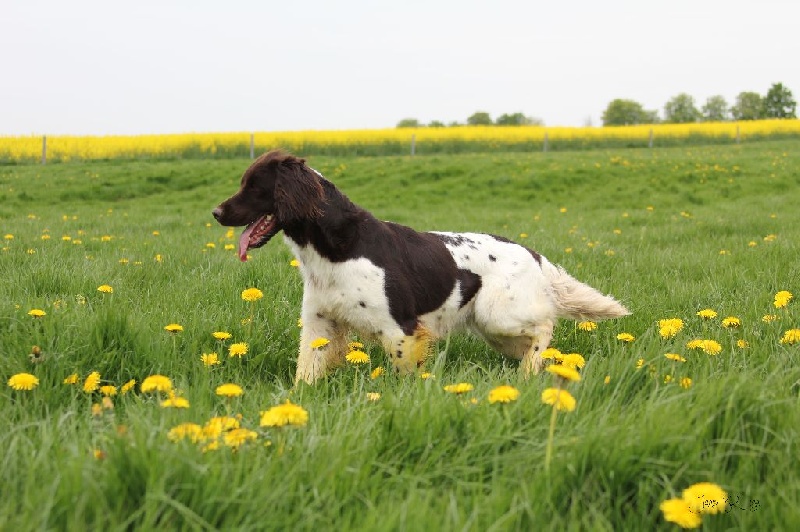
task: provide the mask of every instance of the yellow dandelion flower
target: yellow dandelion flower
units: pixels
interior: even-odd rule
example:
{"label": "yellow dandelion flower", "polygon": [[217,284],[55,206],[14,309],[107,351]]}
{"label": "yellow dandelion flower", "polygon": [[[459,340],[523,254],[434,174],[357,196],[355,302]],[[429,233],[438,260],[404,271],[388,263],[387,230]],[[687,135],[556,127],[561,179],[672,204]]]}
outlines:
{"label": "yellow dandelion flower", "polygon": [[223,438],[223,442],[227,447],[237,448],[249,441],[255,441],[258,437],[258,433],[254,431],[244,428],[237,428],[224,433]]}
{"label": "yellow dandelion flower", "polygon": [[557,410],[571,412],[576,408],[576,401],[572,395],[566,390],[555,388],[548,388],[543,391],[541,397],[544,404],[553,405]]}
{"label": "yellow dandelion flower", "polygon": [[690,506],[685,500],[676,498],[663,501],[659,507],[663,514],[665,520],[674,523],[683,528],[698,528],[702,523],[702,518],[699,513],[693,512]]}
{"label": "yellow dandelion flower", "polygon": [[559,350],[555,348],[549,347],[543,351],[541,355],[540,355],[542,359],[558,359],[562,358],[562,354]]}
{"label": "yellow dandelion flower", "polygon": [[229,244],[224,244],[223,250],[228,251],[235,250],[236,246],[233,244],[227,243]]}
{"label": "yellow dandelion flower", "polygon": [[781,344],[793,345],[800,342],[800,329],[790,329],[785,331],[783,336],[780,341]]}
{"label": "yellow dandelion flower", "polygon": [[773,314],[767,314],[762,317],[762,321],[765,323],[770,323],[776,321],[778,318],[778,316]]}
{"label": "yellow dandelion flower", "polygon": [[353,341],[348,343],[348,349],[351,351],[361,349],[364,347],[363,343],[357,341]]}
{"label": "yellow dandelion flower", "polygon": [[377,392],[368,392],[367,395],[367,399],[374,402],[379,400],[381,398],[381,394]]}
{"label": "yellow dandelion flower", "polygon": [[102,399],[101,404],[104,410],[105,409],[113,409],[114,405],[112,399],[108,396],[104,396]]}
{"label": "yellow dandelion flower", "polygon": [[741,326],[741,320],[737,317],[733,316],[729,316],[722,320],[722,326],[726,328],[736,328]]}
{"label": "yellow dandelion flower", "polygon": [[637,370],[642,368],[644,366],[644,362],[645,362],[643,358],[639,358],[636,363],[636,368]]}
{"label": "yellow dandelion flower", "polygon": [[227,397],[237,397],[243,395],[243,390],[238,384],[229,383],[218,386],[215,391],[216,395]]}
{"label": "yellow dandelion flower", "polygon": [[688,377],[685,377],[680,380],[680,386],[685,389],[689,389],[692,385],[693,383],[692,379]]}
{"label": "yellow dandelion flower", "polygon": [[98,390],[101,377],[99,372],[96,371],[89,374],[85,380],[83,386],[83,391],[87,393],[91,393]]}
{"label": "yellow dandelion flower", "polygon": [[620,333],[615,337],[619,340],[626,343],[630,343],[634,341],[635,337],[631,334],[626,332],[622,332],[624,333]]}
{"label": "yellow dandelion flower", "polygon": [[168,332],[173,334],[177,334],[178,332],[182,332],[184,329],[181,325],[176,323],[172,323],[165,326],[164,329]]}
{"label": "yellow dandelion flower", "polygon": [[112,396],[117,395],[118,391],[117,392],[117,387],[112,385],[104,385],[99,388],[100,393],[105,396],[108,397]]}
{"label": "yellow dandelion flower", "polygon": [[77,384],[79,378],[77,373],[73,373],[65,378],[62,383],[65,384],[72,385]]}
{"label": "yellow dandelion flower", "polygon": [[682,491],[682,498],[690,507],[693,512],[700,514],[715,514],[723,512],[727,506],[728,494],[719,486],[713,483],[705,482],[701,482],[690,486]]}
{"label": "yellow dandelion flower", "polygon": [[214,352],[210,353],[203,353],[200,358],[204,366],[209,367],[221,364],[218,354]]}
{"label": "yellow dandelion flower", "polygon": [[229,333],[224,331],[217,331],[212,333],[212,335],[216,340],[223,341],[230,339],[233,336]]}
{"label": "yellow dandelion flower", "polygon": [[713,319],[717,317],[717,312],[709,308],[708,308],[701,310],[696,313],[700,318],[708,320]]}
{"label": "yellow dandelion flower", "polygon": [[7,383],[9,387],[17,391],[30,391],[37,387],[39,383],[39,379],[35,376],[29,373],[19,373],[10,377]]}
{"label": "yellow dandelion flower", "polygon": [[748,341],[743,339],[738,339],[740,340],[737,340],[736,344],[738,348],[743,349],[749,348],[749,344],[750,345]]}
{"label": "yellow dandelion flower", "polygon": [[426,380],[435,378],[435,375],[429,372],[424,372],[420,374],[420,378],[423,380]]}
{"label": "yellow dandelion flower", "polygon": [[685,358],[678,354],[671,353],[667,353],[663,356],[669,360],[671,360],[677,362],[683,362],[681,363],[687,362]]}
{"label": "yellow dandelion flower", "polygon": [[488,400],[490,404],[501,403],[510,403],[516,401],[519,397],[520,393],[518,389],[508,385],[501,385],[489,391]]}
{"label": "yellow dandelion flower", "polygon": [[241,298],[245,301],[250,302],[254,302],[261,299],[263,296],[263,292],[256,288],[249,288],[244,290],[241,294]]}
{"label": "yellow dandelion flower", "polygon": [[199,425],[195,423],[183,423],[176,426],[169,430],[167,434],[168,439],[173,442],[177,442],[188,438],[193,444],[203,439],[203,428]]}
{"label": "yellow dandelion flower", "polygon": [[120,390],[122,395],[127,393],[134,388],[137,381],[135,379],[131,379],[122,385]]}
{"label": "yellow dandelion flower", "polygon": [[793,297],[793,293],[783,290],[785,291],[780,291],[775,294],[773,303],[776,308],[783,308],[787,306]]}
{"label": "yellow dandelion flower", "polygon": [[682,330],[684,325],[683,320],[676,318],[672,318],[670,319],[663,319],[658,321],[659,327],[659,333],[661,337],[667,339],[672,338],[678,334]]}
{"label": "yellow dandelion flower", "polygon": [[474,388],[472,384],[463,382],[461,383],[453,384],[444,386],[443,388],[446,392],[458,395],[466,393],[473,390]]}
{"label": "yellow dandelion flower", "polygon": [[103,409],[101,404],[97,403],[93,403],[91,409],[91,415],[94,417],[98,417],[102,416],[103,412]]}
{"label": "yellow dandelion flower", "polygon": [[220,446],[220,442],[217,440],[215,440],[208,443],[202,447],[202,452],[204,453],[212,451],[218,450]]}
{"label": "yellow dandelion flower", "polygon": [[582,321],[577,324],[579,330],[585,331],[589,332],[594,331],[597,329],[597,323],[592,321]]}
{"label": "yellow dandelion flower", "polygon": [[170,392],[172,389],[172,380],[165,376],[156,374],[157,375],[151,375],[144,379],[140,386],[140,390],[142,393],[146,393],[154,391],[163,392]]}
{"label": "yellow dandelion flower", "polygon": [[236,429],[240,427],[239,419],[229,416],[218,416],[210,419],[203,427],[203,434],[205,438],[212,439],[216,439],[226,431]]}
{"label": "yellow dandelion flower", "polygon": [[296,268],[300,266],[300,262],[296,259],[292,259],[290,262],[290,266]]}
{"label": "yellow dandelion flower", "polygon": [[97,290],[98,291],[102,293],[106,293],[109,294],[113,293],[113,289],[114,288],[109,285],[105,284],[98,287]]}
{"label": "yellow dandelion flower", "polygon": [[276,427],[280,427],[288,425],[295,426],[306,426],[309,416],[307,411],[299,405],[294,404],[287,400],[284,404],[273,407],[266,411],[261,412],[260,426]]}
{"label": "yellow dandelion flower", "polygon": [[720,353],[722,349],[722,347],[719,343],[714,340],[704,340],[701,349],[706,353],[710,355],[716,355]]}
{"label": "yellow dandelion flower", "polygon": [[369,354],[359,350],[349,351],[345,358],[349,362],[357,365],[362,364],[369,363],[370,359]]}
{"label": "yellow dandelion flower", "polygon": [[669,384],[673,379],[672,375],[668,374],[664,376],[664,384]]}
{"label": "yellow dandelion flower", "polygon": [[563,354],[560,360],[561,365],[565,366],[565,367],[574,369],[583,368],[585,365],[585,360],[583,356],[577,353],[572,353],[568,354]]}
{"label": "yellow dandelion flower", "polygon": [[370,374],[370,378],[374,380],[381,376],[385,374],[385,368],[381,366],[379,366],[372,370]]}
{"label": "yellow dandelion flower", "polygon": [[574,369],[565,366],[559,365],[551,365],[546,367],[546,371],[559,377],[569,381],[580,381],[581,379],[580,374]]}
{"label": "yellow dandelion flower", "polygon": [[32,317],[36,318],[40,318],[46,315],[46,312],[40,309],[31,309],[27,314]]}
{"label": "yellow dandelion flower", "polygon": [[610,375],[607,375],[604,379],[604,384],[607,385],[611,382],[611,378]]}
{"label": "yellow dandelion flower", "polygon": [[303,327],[303,323],[302,318],[298,318],[297,322],[297,326],[298,328],[302,328]]}
{"label": "yellow dandelion flower", "polygon": [[248,353],[248,348],[249,348],[248,344],[244,342],[234,343],[229,346],[229,357],[234,357],[236,356],[241,358],[244,355]]}
{"label": "yellow dandelion flower", "polygon": [[312,349],[316,349],[321,348],[329,344],[331,342],[326,338],[322,337],[318,337],[311,342],[310,346]]}
{"label": "yellow dandelion flower", "polygon": [[189,408],[190,405],[188,400],[182,397],[172,395],[166,399],[161,402],[160,405],[163,408]]}

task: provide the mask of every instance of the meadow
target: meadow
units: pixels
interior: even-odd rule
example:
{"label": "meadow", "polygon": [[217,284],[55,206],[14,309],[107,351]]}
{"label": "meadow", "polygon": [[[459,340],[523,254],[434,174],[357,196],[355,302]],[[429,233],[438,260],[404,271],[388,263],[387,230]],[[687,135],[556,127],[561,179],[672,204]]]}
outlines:
{"label": "meadow", "polygon": [[[660,506],[697,482],[718,484],[728,496],[701,518],[707,530],[788,530],[800,528],[800,473],[796,467],[800,426],[800,302],[800,208],[800,149],[796,139],[733,145],[553,152],[361,157],[313,155],[308,162],[374,215],[420,229],[491,232],[528,245],[587,283],[624,301],[632,316],[594,325],[560,321],[551,347],[584,358],[579,382],[562,382],[550,372],[524,381],[516,366],[467,333],[439,342],[422,375],[397,378],[377,345],[363,345],[368,361],[346,365],[315,386],[293,385],[302,285],[288,249],[278,237],[241,264],[233,248],[239,235],[215,224],[210,209],[234,192],[250,159],[119,160],[0,166],[0,449],[0,530],[420,530],[672,530]],[[575,398],[575,409],[558,411],[542,401],[543,391],[562,386]],[[499,402],[496,390],[505,384],[519,391]],[[242,297],[254,287],[264,296]]]}

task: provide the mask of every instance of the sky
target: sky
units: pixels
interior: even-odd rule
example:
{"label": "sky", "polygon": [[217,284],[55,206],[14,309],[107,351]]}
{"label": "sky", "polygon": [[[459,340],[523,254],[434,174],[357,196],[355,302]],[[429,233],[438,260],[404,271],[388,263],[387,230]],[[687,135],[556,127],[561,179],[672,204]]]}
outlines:
{"label": "sky", "polygon": [[781,0],[562,1],[378,0],[214,0],[101,0],[0,0],[0,135],[114,135],[204,132],[322,130],[392,128],[403,118],[462,123],[477,110],[497,116],[517,112],[543,120],[547,126],[601,126],[603,109],[615,98],[632,99],[663,114],[664,103],[681,92],[692,95],[699,109],[709,96],[722,95],[731,105],[742,90],[765,94],[773,83],[781,82],[800,98],[799,38],[800,2]]}

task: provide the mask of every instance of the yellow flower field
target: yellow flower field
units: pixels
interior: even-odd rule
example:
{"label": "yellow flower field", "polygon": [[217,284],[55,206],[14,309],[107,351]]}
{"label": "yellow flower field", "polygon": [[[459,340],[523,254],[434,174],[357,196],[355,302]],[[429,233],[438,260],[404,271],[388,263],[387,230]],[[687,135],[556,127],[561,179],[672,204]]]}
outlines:
{"label": "yellow flower field", "polygon": [[[652,131],[653,146],[735,142],[771,138],[800,137],[800,120],[764,120],[754,121],[715,123],[642,125],[615,127],[555,127],[521,126],[517,127],[473,126],[434,128],[404,128],[353,130],[268,132],[200,133],[126,136],[46,136],[46,158],[48,162],[82,160],[156,158],[205,158],[248,157],[252,141],[255,154],[279,147],[304,155],[386,155],[411,153],[412,142],[416,153],[446,153],[606,148],[649,145]],[[43,137],[33,136],[0,136],[0,162],[34,162],[43,159]]]}

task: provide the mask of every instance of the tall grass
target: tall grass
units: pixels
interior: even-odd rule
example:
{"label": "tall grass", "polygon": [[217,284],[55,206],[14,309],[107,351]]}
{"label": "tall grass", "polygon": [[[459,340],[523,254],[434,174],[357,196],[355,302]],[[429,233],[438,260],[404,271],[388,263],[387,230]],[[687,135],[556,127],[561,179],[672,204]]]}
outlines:
{"label": "tall grass", "polygon": [[[725,488],[736,508],[704,520],[708,529],[789,530],[799,525],[798,425],[798,346],[780,342],[786,330],[799,327],[796,300],[780,310],[772,302],[779,289],[798,293],[800,156],[795,142],[768,142],[741,146],[523,154],[504,153],[421,157],[312,157],[309,162],[375,215],[419,228],[494,232],[533,247],[580,279],[622,299],[634,314],[585,333],[569,321],[557,326],[553,346],[586,357],[582,381],[571,386],[578,409],[558,416],[550,475],[543,470],[550,411],[540,400],[552,377],[521,380],[515,366],[469,335],[456,335],[427,366],[434,378],[369,377],[370,370],[389,363],[377,345],[366,344],[370,367],[347,365],[314,387],[293,385],[302,286],[286,246],[277,238],[242,265],[227,246],[238,238],[212,222],[210,209],[235,190],[248,159],[72,163],[52,166],[20,165],[0,167],[0,272],[0,447],[0,530],[67,529],[310,529],[619,530],[668,529],[658,505],[694,482],[711,481]],[[169,430],[185,421],[200,424],[218,415],[234,416],[259,437],[234,450],[224,445],[203,451],[204,443],[169,441]],[[82,391],[83,380],[93,370],[114,386],[156,374],[168,375],[189,409],[161,408],[165,396],[132,391],[112,397],[113,409],[102,408],[100,394]],[[260,412],[289,399],[309,412],[305,427],[259,428]],[[488,392],[501,383],[519,388],[520,399],[507,405],[488,404]],[[36,375],[40,384],[31,391],[13,391],[5,382],[22,371]],[[670,340],[659,336],[658,319],[682,318],[685,328]],[[714,339],[723,349],[715,356],[685,347],[692,339]],[[241,385],[245,394],[231,400],[215,395],[216,387],[228,382]],[[444,384],[469,382],[475,389],[461,397],[444,392]],[[240,292],[257,286],[266,296],[254,305],[241,300]],[[250,351],[240,359],[227,356],[230,342],[248,342]],[[199,360],[202,353],[218,352],[222,364],[208,368]],[[721,319],[738,316],[741,327],[724,329]],[[719,316],[705,321],[695,313],[709,307]],[[174,337],[163,328],[177,322],[185,329]],[[215,341],[213,331],[230,331],[230,341]],[[34,365],[29,356],[36,344],[44,358]],[[669,361],[664,353],[682,354],[686,363]],[[636,338],[629,344],[616,339],[624,331]],[[62,383],[73,372],[80,376],[76,385]],[[41,319],[27,315],[32,308],[47,312]],[[105,283],[114,293],[97,291]]]}
{"label": "tall grass", "polygon": [[[76,160],[222,158],[248,157],[252,142],[255,152],[280,146],[302,155],[353,156],[409,155],[413,146],[416,154],[440,154],[580,150],[654,146],[658,147],[737,143],[771,139],[797,139],[800,135],[800,120],[764,120],[755,121],[715,123],[643,125],[615,127],[484,127],[404,128],[365,130],[271,132],[240,133],[204,133],[128,136],[48,136],[46,142],[46,159],[51,162],[63,162]],[[43,154],[43,138],[35,136],[0,137],[0,162],[13,163],[39,161]]]}

